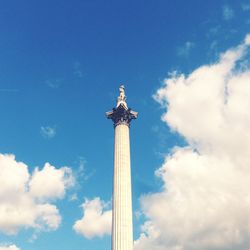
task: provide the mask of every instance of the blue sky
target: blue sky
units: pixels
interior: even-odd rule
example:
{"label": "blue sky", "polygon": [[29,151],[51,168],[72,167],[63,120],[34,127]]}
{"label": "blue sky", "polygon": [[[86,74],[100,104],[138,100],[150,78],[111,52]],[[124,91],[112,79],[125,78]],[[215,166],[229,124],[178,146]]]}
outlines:
{"label": "blue sky", "polygon": [[[60,180],[63,188],[60,194],[38,196],[32,201],[38,204],[46,202],[56,207],[62,219],[54,229],[50,228],[41,229],[36,225],[14,222],[17,229],[15,233],[9,233],[0,218],[0,248],[14,245],[22,250],[83,249],[110,249],[110,236],[87,238],[74,231],[73,225],[84,216],[81,206],[86,198],[90,201],[99,196],[104,205],[104,211],[109,210],[112,191],[113,149],[113,124],[105,118],[105,113],[115,105],[119,85],[123,83],[126,88],[127,101],[130,107],[139,112],[139,118],[131,124],[131,147],[133,194],[134,224],[134,238],[138,239],[143,231],[141,227],[146,220],[153,221],[153,217],[140,201],[143,196],[161,192],[164,188],[165,179],[157,177],[154,172],[163,165],[166,156],[176,147],[185,148],[188,144],[194,152],[202,149],[195,145],[207,143],[190,135],[175,121],[184,119],[183,113],[177,113],[175,118],[160,119],[173,102],[171,94],[154,96],[164,85],[165,79],[174,79],[173,73],[190,75],[202,65],[212,65],[219,60],[220,54],[243,43],[246,36],[250,31],[250,2],[246,0],[238,1],[134,1],[108,1],[92,0],[18,1],[13,0],[0,3],[0,102],[1,112],[0,135],[0,152],[5,158],[7,153],[15,155],[16,161],[25,163],[28,168],[29,178],[35,175],[36,168],[43,169],[47,161],[66,175],[65,165],[74,180]],[[160,248],[152,244],[149,249],[172,249],[167,246]],[[211,247],[200,246],[199,249],[215,249]],[[239,243],[234,249],[244,249]],[[8,202],[0,197],[0,203]],[[184,250],[193,248],[183,245]],[[245,71],[248,66],[246,57],[245,62]],[[207,113],[206,109],[200,113]]]}

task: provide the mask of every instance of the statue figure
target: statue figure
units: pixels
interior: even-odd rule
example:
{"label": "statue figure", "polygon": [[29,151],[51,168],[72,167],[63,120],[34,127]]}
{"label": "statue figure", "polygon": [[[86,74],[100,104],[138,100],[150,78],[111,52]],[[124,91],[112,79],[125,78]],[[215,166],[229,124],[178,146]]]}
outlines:
{"label": "statue figure", "polygon": [[110,111],[106,112],[106,115],[108,119],[112,119],[113,122],[115,127],[119,125],[120,124],[124,124],[129,126],[130,123],[132,119],[136,119],[138,114],[138,113],[128,108],[126,101],[125,89],[124,85],[121,85],[119,88],[119,95],[117,98],[117,103],[115,108],[114,108]]}
{"label": "statue figure", "polygon": [[124,85],[121,85],[119,88],[120,94],[118,98],[119,98],[119,101],[125,101],[126,99],[125,93],[125,89]]}
{"label": "statue figure", "polygon": [[125,89],[124,85],[122,85],[119,87],[119,91],[120,93],[117,99],[117,108],[122,102],[124,106],[125,104],[125,107],[127,107],[126,100]]}

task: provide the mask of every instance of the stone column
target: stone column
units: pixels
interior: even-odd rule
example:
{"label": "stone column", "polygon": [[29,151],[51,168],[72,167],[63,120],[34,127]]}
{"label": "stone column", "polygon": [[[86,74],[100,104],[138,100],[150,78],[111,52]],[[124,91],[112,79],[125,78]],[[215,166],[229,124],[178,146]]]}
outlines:
{"label": "stone column", "polygon": [[113,204],[113,210],[112,233],[112,250],[133,250],[133,237],[132,214],[132,208],[131,185],[130,155],[129,129],[128,125],[120,124],[115,127],[115,138],[114,161],[114,169]]}
{"label": "stone column", "polygon": [[124,88],[122,85],[120,88],[120,95],[117,100],[117,106],[111,111],[106,113],[107,117],[113,120],[115,129],[114,156],[114,171],[113,194],[113,203],[112,226],[112,250],[133,250],[133,234],[132,211],[131,177],[130,156],[130,146],[129,127],[131,120],[137,118],[137,113],[128,108],[126,102],[126,97],[124,92]]}

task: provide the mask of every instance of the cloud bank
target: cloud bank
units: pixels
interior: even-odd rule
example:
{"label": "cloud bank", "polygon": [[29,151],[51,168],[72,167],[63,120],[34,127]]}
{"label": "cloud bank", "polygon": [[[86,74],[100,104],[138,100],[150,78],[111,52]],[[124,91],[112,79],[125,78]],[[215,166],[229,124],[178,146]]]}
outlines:
{"label": "cloud bank", "polygon": [[58,168],[58,169],[48,163],[41,169],[36,168],[32,174],[29,173],[28,166],[22,162],[16,161],[14,155],[0,154],[0,181],[1,185],[0,192],[0,232],[10,235],[15,234],[22,228],[32,228],[37,231],[35,232],[55,230],[59,227],[61,221],[61,217],[57,208],[52,202],[56,200],[64,197],[66,189],[74,184],[74,180],[72,174],[71,169],[67,167]]}
{"label": "cloud bank", "polygon": [[1,246],[0,244],[0,250],[20,250],[20,248],[19,248],[15,245],[9,245]]}
{"label": "cloud bank", "polygon": [[84,214],[82,218],[81,219],[76,221],[73,227],[74,230],[79,234],[83,235],[85,238],[90,239],[94,237],[102,237],[105,235],[111,235],[112,212],[113,211],[109,210],[104,211],[104,210],[107,206],[108,205],[99,199],[101,198],[96,198],[92,200],[86,200],[82,205],[83,210]]}
{"label": "cloud bank", "polygon": [[172,154],[167,156],[163,165],[155,173],[163,182],[162,190],[157,193],[149,194],[141,198],[142,209],[147,219],[142,227],[139,239],[135,241],[135,250],[234,250],[245,250],[250,248],[250,194],[249,190],[250,174],[250,69],[247,57],[249,55],[250,35],[248,35],[243,43],[235,48],[230,49],[221,55],[218,61],[210,65],[204,65],[196,69],[187,76],[183,75],[173,74],[164,82],[164,86],[156,92],[155,98],[165,110],[162,119],[170,128],[183,136],[189,145],[183,148],[177,147],[173,149]]}

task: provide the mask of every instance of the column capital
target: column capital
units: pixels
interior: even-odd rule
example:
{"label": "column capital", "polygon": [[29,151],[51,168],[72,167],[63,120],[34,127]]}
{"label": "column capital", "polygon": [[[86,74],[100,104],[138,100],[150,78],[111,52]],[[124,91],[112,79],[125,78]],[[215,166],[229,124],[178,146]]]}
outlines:
{"label": "column capital", "polygon": [[114,127],[118,126],[116,125],[124,124],[128,126],[129,126],[132,119],[136,119],[138,114],[138,112],[136,112],[125,106],[121,103],[118,107],[112,109],[114,110],[107,112],[106,111],[106,116],[108,119],[112,119],[113,123],[114,123]]}
{"label": "column capital", "polygon": [[119,95],[117,98],[117,104],[115,108],[111,111],[106,112],[106,116],[108,119],[112,119],[114,126],[115,127],[120,124],[124,124],[128,126],[129,126],[132,119],[136,119],[138,115],[138,112],[136,112],[128,108],[126,101],[125,89],[124,85],[121,85],[119,88]]}

